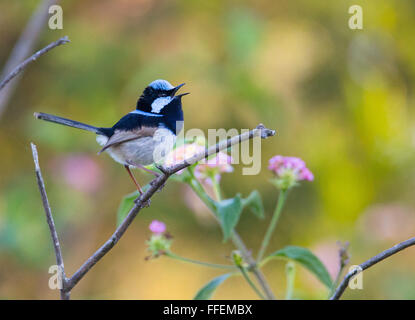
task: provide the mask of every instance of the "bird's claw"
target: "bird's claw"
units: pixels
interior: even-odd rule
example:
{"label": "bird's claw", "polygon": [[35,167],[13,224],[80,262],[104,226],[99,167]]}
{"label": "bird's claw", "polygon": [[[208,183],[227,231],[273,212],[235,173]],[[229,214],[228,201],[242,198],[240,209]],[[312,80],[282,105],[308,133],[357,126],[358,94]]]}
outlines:
{"label": "bird's claw", "polygon": [[155,165],[156,168],[161,171],[164,175],[168,175],[169,173],[167,169],[162,165]]}

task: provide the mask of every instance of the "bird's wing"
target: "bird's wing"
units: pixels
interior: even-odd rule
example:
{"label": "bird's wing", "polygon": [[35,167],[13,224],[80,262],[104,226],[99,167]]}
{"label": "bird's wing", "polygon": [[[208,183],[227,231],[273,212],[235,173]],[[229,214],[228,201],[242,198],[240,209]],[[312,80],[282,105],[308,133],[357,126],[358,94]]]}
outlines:
{"label": "bird's wing", "polygon": [[156,127],[163,119],[162,115],[147,113],[149,112],[145,112],[138,110],[129,113],[120,119],[112,128],[115,130],[134,130],[143,126],[148,127]]}
{"label": "bird's wing", "polygon": [[98,154],[102,153],[104,151],[110,147],[119,144],[129,141],[145,137],[153,137],[155,132],[157,129],[157,127],[140,127],[142,128],[131,130],[126,131],[124,130],[115,130],[114,134],[111,136],[103,147],[99,152]]}

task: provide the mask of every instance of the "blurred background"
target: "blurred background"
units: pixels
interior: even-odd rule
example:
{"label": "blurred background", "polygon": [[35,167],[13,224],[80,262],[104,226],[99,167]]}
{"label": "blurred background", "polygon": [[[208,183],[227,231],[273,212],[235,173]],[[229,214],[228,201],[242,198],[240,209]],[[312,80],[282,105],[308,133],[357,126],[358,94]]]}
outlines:
{"label": "blurred background", "polygon": [[[282,1],[100,0],[60,2],[63,9],[63,30],[49,30],[45,24],[35,50],[67,34],[72,42],[53,50],[28,67],[0,118],[0,299],[55,299],[59,293],[48,288],[48,267],[56,262],[36,183],[29,142],[34,141],[38,147],[42,169],[61,242],[67,274],[71,275],[113,232],[116,222],[116,212],[122,197],[135,190],[124,169],[105,155],[97,156],[99,148],[93,135],[78,130],[37,121],[32,117],[35,111],[47,112],[99,126],[110,126],[123,115],[132,110],[142,89],[154,79],[163,78],[174,84],[185,82],[190,95],[184,98],[186,128],[253,128],[260,122],[279,131],[277,136],[262,143],[262,172],[255,176],[241,176],[241,165],[221,179],[224,191],[228,198],[239,192],[245,195],[257,188],[263,196],[267,217],[263,222],[247,212],[243,215],[237,228],[249,247],[256,253],[277,200],[277,191],[269,182],[271,174],[266,168],[268,159],[277,154],[302,157],[315,175],[315,182],[305,183],[291,193],[269,249],[275,250],[289,244],[305,246],[321,258],[334,276],[338,267],[336,240],[350,241],[351,264],[358,264],[381,251],[415,235],[415,119],[414,108],[415,48],[414,41],[415,3],[409,0],[349,1]],[[233,248],[230,243],[223,244],[221,230],[185,186],[170,180],[163,191],[154,197],[150,208],[143,210],[117,246],[94,267],[71,293],[75,299],[191,299],[199,288],[222,271],[186,264],[166,258],[145,261],[149,222],[154,219],[163,220],[174,237],[172,251],[185,257],[224,264]],[[343,298],[398,299],[415,299],[415,251],[413,247],[364,272],[364,290],[347,290]],[[40,2],[35,0],[17,1],[0,0],[0,65],[4,65],[23,29]],[[299,267],[294,296],[300,299],[318,299],[327,297],[327,291],[308,271]],[[248,299],[257,297],[241,278],[235,276],[223,284],[214,296],[219,299]],[[276,261],[267,265],[264,271],[278,298],[283,298],[285,287],[284,263]],[[362,5],[364,30],[352,30],[348,28],[349,6]],[[140,181],[149,181],[149,175],[136,173]]]}

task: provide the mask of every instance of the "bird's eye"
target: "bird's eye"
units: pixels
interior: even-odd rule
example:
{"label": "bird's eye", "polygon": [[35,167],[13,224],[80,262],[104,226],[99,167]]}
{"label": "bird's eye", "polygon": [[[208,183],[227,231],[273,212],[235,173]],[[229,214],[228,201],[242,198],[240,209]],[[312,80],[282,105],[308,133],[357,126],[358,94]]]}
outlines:
{"label": "bird's eye", "polygon": [[161,97],[165,97],[168,95],[165,93],[160,93],[159,96]]}

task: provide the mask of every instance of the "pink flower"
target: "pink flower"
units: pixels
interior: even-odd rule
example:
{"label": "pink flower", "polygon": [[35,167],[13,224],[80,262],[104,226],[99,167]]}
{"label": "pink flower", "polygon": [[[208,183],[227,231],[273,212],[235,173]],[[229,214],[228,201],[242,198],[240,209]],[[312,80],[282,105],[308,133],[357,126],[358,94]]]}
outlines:
{"label": "pink flower", "polygon": [[231,164],[232,160],[231,156],[223,152],[219,152],[212,158],[206,159],[208,160],[203,160],[196,166],[195,170],[195,174],[196,178],[197,178],[203,182],[207,182],[208,184],[212,184],[212,178],[217,182],[219,182],[221,177],[221,173],[226,173],[233,172],[234,169]]}
{"label": "pink flower", "polygon": [[274,172],[277,175],[283,175],[288,169],[296,174],[297,180],[304,180],[313,181],[314,177],[311,171],[306,167],[305,163],[302,159],[295,157],[285,157],[278,155],[270,159],[268,169]]}
{"label": "pink flower", "polygon": [[215,157],[202,162],[199,166],[204,167],[216,168],[218,169],[220,173],[229,172],[233,172],[233,167],[231,166],[232,158],[231,156],[223,152],[220,152],[215,155]]}
{"label": "pink flower", "polygon": [[162,222],[157,220],[153,220],[150,224],[149,227],[150,231],[155,234],[161,234],[165,232],[166,230],[166,225]]}
{"label": "pink flower", "polygon": [[314,181],[312,180],[314,180],[314,176],[312,172],[307,168],[303,168],[300,172],[300,180]]}
{"label": "pink flower", "polygon": [[[169,167],[180,163],[205,150],[205,148],[204,147],[200,145],[195,143],[190,143],[192,144],[185,144],[181,146],[178,147],[169,153],[165,159],[164,164],[165,166]],[[181,170],[176,174],[181,174],[183,170]]]}
{"label": "pink flower", "polygon": [[307,168],[305,163],[302,159],[295,157],[286,157],[278,155],[270,159],[268,169],[275,173],[276,178],[275,182],[277,186],[282,189],[287,189],[297,184],[297,182],[303,180],[312,181],[314,180],[314,176],[311,171]]}

